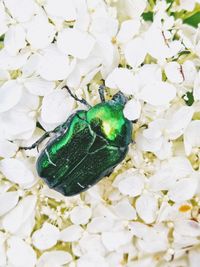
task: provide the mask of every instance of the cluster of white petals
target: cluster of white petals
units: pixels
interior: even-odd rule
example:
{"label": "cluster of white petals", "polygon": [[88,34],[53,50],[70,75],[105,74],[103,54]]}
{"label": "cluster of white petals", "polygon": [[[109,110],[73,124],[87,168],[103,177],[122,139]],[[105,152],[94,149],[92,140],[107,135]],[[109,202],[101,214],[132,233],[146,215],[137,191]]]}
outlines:
{"label": "cluster of white petals", "polygon": [[[199,267],[200,257],[200,24],[191,25],[196,21],[200,23],[200,0],[105,0],[0,0],[0,204],[0,267],[178,267]],[[129,151],[125,160],[115,168],[114,172],[84,193],[68,198],[49,188],[37,175],[35,164],[38,154],[37,149],[27,150],[19,150],[20,146],[30,146],[43,135],[45,131],[50,131],[62,123],[78,109],[85,109],[84,105],[74,100],[63,87],[67,85],[80,98],[84,98],[92,106],[100,102],[97,89],[104,81],[108,98],[120,90],[128,99],[124,109],[124,116],[133,122],[133,143],[129,145]]]}

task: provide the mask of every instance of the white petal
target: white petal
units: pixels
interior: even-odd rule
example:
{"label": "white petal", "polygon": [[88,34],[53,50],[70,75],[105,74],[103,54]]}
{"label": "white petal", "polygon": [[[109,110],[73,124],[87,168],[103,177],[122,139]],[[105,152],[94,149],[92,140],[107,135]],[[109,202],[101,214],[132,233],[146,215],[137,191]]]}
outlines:
{"label": "white petal", "polygon": [[117,19],[113,17],[106,14],[101,14],[103,15],[97,15],[94,17],[93,17],[90,28],[90,33],[98,39],[102,38],[103,39],[108,39],[106,38],[112,39],[117,33],[118,29],[118,25],[119,23]]}
{"label": "white petal", "polygon": [[39,96],[43,96],[47,95],[52,92],[52,91],[55,87],[55,83],[51,81],[47,81],[42,79],[43,78],[38,77],[34,77],[32,78],[27,78],[25,81],[24,85],[28,90],[31,94],[37,95]]}
{"label": "white petal", "polygon": [[196,250],[191,250],[189,253],[189,266],[192,267],[197,267],[199,266],[200,258],[200,252],[197,248]]}
{"label": "white petal", "polygon": [[51,81],[58,80],[62,80],[68,77],[69,74],[72,70],[72,65],[70,65],[68,57],[63,54],[53,45],[52,44],[49,48],[45,49],[43,54],[40,59],[40,62],[38,68],[38,72],[41,76],[43,78],[46,80]]}
{"label": "white petal", "polygon": [[114,226],[114,222],[113,219],[106,217],[96,217],[92,219],[90,223],[87,224],[87,231],[91,233],[99,233],[112,230],[113,226]]}
{"label": "white petal", "polygon": [[82,224],[86,224],[89,220],[92,214],[91,208],[90,208],[87,206],[78,206],[74,208],[73,208],[71,212],[70,213],[70,218],[73,223],[77,225]]}
{"label": "white petal", "polygon": [[12,110],[7,112],[3,114],[2,115],[0,119],[1,123],[1,125],[4,129],[5,135],[6,138],[11,140],[20,139],[29,139],[32,135],[35,129],[36,125],[35,118],[29,115],[32,115],[27,111],[21,111],[17,109],[13,108]]}
{"label": "white petal", "polygon": [[0,194],[0,203],[2,203],[2,205],[0,207],[0,216],[4,215],[5,214],[11,210],[11,209],[15,207],[18,202],[19,198],[19,195],[17,191],[13,191],[15,192],[6,192],[2,194]]}
{"label": "white petal", "polygon": [[127,171],[122,174],[124,178],[124,179],[121,180],[118,185],[119,190],[122,194],[127,195],[134,197],[140,195],[143,189],[144,185],[144,178],[142,175],[136,174],[133,172],[132,172]]}
{"label": "white petal", "polygon": [[106,250],[102,243],[101,238],[101,236],[97,234],[91,234],[85,233],[85,234],[79,241],[79,245],[82,252],[83,250],[86,254],[87,252],[89,253],[96,254],[105,255]]}
{"label": "white petal", "polygon": [[95,41],[92,36],[85,32],[82,32],[76,29],[68,28],[69,29],[65,29],[58,35],[57,42],[58,47],[62,52],[66,54],[71,55],[80,59],[86,59],[89,55],[95,43]]}
{"label": "white petal", "polygon": [[67,91],[64,89],[60,90],[56,90],[49,94],[43,98],[41,116],[43,121],[47,123],[59,123],[63,122],[67,119],[71,112],[73,108],[74,104],[74,99],[67,95]]}
{"label": "white petal", "polygon": [[58,228],[55,226],[49,223],[45,222],[40,229],[34,232],[32,236],[32,240],[33,244],[36,248],[40,250],[44,250],[48,249],[52,247],[57,243],[59,236],[60,233]]}
{"label": "white petal", "polygon": [[200,71],[194,82],[194,87],[193,92],[195,102],[196,101],[200,100]]}
{"label": "white petal", "polygon": [[14,143],[10,142],[6,140],[1,140],[0,138],[0,157],[1,157],[5,158],[14,156],[18,149],[18,146]]}
{"label": "white petal", "polygon": [[109,266],[106,261],[105,258],[100,255],[96,254],[95,254],[90,253],[86,254],[81,257],[77,260],[77,267],[95,267],[93,266],[98,267],[109,267]]}
{"label": "white petal", "polygon": [[116,68],[110,73],[105,81],[106,86],[114,89],[118,89],[122,91],[123,93],[128,94],[133,94],[136,90],[137,92],[137,86],[135,89],[135,80],[133,75],[130,70],[123,68]]}
{"label": "white petal", "polygon": [[19,101],[21,97],[22,93],[22,86],[14,80],[10,80],[12,81],[8,81],[3,84],[0,89],[0,96],[1,102],[0,109],[0,113],[8,110],[15,106]]}
{"label": "white petal", "polygon": [[184,84],[189,85],[187,86],[192,86],[193,88],[194,81],[196,77],[197,73],[197,71],[194,63],[195,62],[191,61],[188,60],[183,63],[182,68],[184,75],[185,81],[184,79]]}
{"label": "white petal", "polygon": [[184,106],[176,110],[174,114],[172,116],[167,127],[168,130],[167,130],[169,138],[173,140],[173,139],[177,139],[178,137],[182,135],[185,129],[188,125],[192,119],[194,113],[194,109],[192,107]]}
{"label": "white petal", "polygon": [[34,179],[35,180],[34,176],[27,166],[21,161],[17,159],[11,158],[13,159],[8,159],[8,158],[0,161],[0,169],[7,179],[15,183],[17,183],[21,185],[25,185],[33,183]]}
{"label": "white petal", "polygon": [[19,51],[21,49],[25,47],[26,46],[25,37],[26,37],[25,30],[18,24],[19,25],[14,25],[10,27],[8,31],[6,32],[4,42],[4,46],[7,52],[12,56],[16,55]]}
{"label": "white petal", "polygon": [[16,233],[23,224],[26,221],[32,216],[33,212],[35,209],[36,201],[36,197],[34,196],[27,196],[19,202],[17,206],[11,211],[7,214],[5,215],[2,221],[2,224],[5,230],[10,232],[12,233]]}
{"label": "white petal", "polygon": [[72,225],[68,227],[61,231],[59,240],[66,242],[71,242],[78,241],[81,237],[83,232],[83,228],[78,225]]}
{"label": "white petal", "polygon": [[54,250],[56,251],[45,252],[41,255],[36,266],[39,267],[60,267],[67,264],[68,263],[72,260],[72,257],[70,253],[60,250]]}
{"label": "white petal", "polygon": [[179,4],[181,9],[183,9],[189,11],[193,11],[195,7],[195,1],[180,0],[180,3]]}
{"label": "white petal", "polygon": [[8,245],[7,254],[9,262],[15,266],[25,267],[29,266],[30,267],[34,267],[36,263],[36,254],[32,248],[31,246],[26,243],[21,239],[17,237],[13,236],[8,241]]}
{"label": "white petal", "polygon": [[181,72],[181,68],[180,64],[179,64],[176,62],[170,62],[166,64],[165,69],[165,73],[167,77],[170,82],[179,83],[183,82],[183,78],[184,78],[183,74]]}
{"label": "white petal", "polygon": [[200,120],[195,120],[191,122],[190,123],[186,129],[184,133],[184,143],[186,155],[190,155],[191,152],[193,147],[200,147],[200,134],[199,136],[200,128]]}
{"label": "white petal", "polygon": [[136,212],[132,205],[130,204],[128,200],[123,200],[119,202],[113,207],[113,210],[118,217],[125,220],[132,220],[136,219],[137,215],[136,217]]}
{"label": "white petal", "polygon": [[102,235],[102,241],[104,245],[108,251],[113,251],[117,250],[120,246],[124,245],[130,242],[132,238],[132,234],[130,232],[123,230],[125,231],[115,232],[103,232]]}
{"label": "white petal", "polygon": [[4,34],[5,34],[5,33],[8,29],[7,23],[8,24],[7,18],[7,14],[6,14],[3,2],[0,2],[0,36]]}
{"label": "white petal", "polygon": [[129,65],[134,68],[138,67],[144,60],[147,53],[146,49],[145,42],[142,38],[138,37],[129,42],[126,46],[124,51],[126,60]]}
{"label": "white petal", "polygon": [[162,81],[162,72],[160,67],[156,64],[144,64],[139,70],[137,74],[139,82],[141,88],[151,83],[160,82]]}
{"label": "white petal", "polygon": [[158,208],[158,204],[157,200],[152,194],[148,193],[140,196],[136,201],[136,210],[138,214],[141,218],[143,220],[148,224],[154,222],[156,218]]}
{"label": "white petal", "polygon": [[127,119],[132,121],[136,120],[140,117],[141,111],[141,106],[140,102],[134,99],[131,99],[131,100],[127,102],[123,111],[124,115]]}
{"label": "white petal", "polygon": [[123,43],[127,42],[128,41],[134,37],[139,32],[140,26],[141,25],[139,20],[137,19],[133,19],[131,20],[127,20],[122,22],[120,30],[117,36],[117,38],[118,42]]}
{"label": "white petal", "polygon": [[33,49],[41,49],[47,47],[53,40],[55,33],[55,29],[53,25],[52,24],[48,22],[48,18],[42,15],[36,15],[27,26],[27,34],[26,38],[28,42],[29,42]]}
{"label": "white petal", "polygon": [[192,167],[188,159],[184,157],[171,157],[170,159],[162,164],[160,170],[157,171],[154,175],[149,178],[149,185],[151,189],[156,191],[163,190],[168,190],[174,186],[177,180],[189,176],[193,171]]}
{"label": "white petal", "polygon": [[6,239],[6,235],[4,233],[0,232],[0,266],[4,266],[2,267],[6,266],[7,259],[6,254],[6,242],[5,244]]}
{"label": "white petal", "polygon": [[176,183],[174,186],[168,193],[169,198],[175,202],[180,202],[185,201],[190,199],[194,196],[197,191],[198,185],[198,181],[195,176],[190,178],[186,178],[181,180],[177,182]]}
{"label": "white petal", "polygon": [[14,0],[16,1],[10,0],[5,0],[4,2],[6,6],[10,12],[13,18],[17,19],[19,22],[23,22],[27,21],[34,15],[35,9],[35,4],[33,0]]}
{"label": "white petal", "polygon": [[76,9],[73,0],[67,0],[69,1],[63,0],[59,0],[55,2],[54,0],[47,0],[44,5],[45,9],[49,15],[61,18],[67,21],[72,21],[76,19],[77,15]]}
{"label": "white petal", "polygon": [[141,15],[144,11],[146,7],[147,3],[147,1],[145,0],[139,0],[141,1],[133,0],[120,0],[119,3],[119,11],[121,11],[123,15],[124,13],[126,17],[137,18],[141,16]]}
{"label": "white petal", "polygon": [[166,82],[158,82],[156,83],[150,84],[145,86],[142,90],[140,94],[140,98],[148,103],[152,105],[159,106],[170,104],[168,103],[175,98],[176,94],[176,88],[172,85]]}
{"label": "white petal", "polygon": [[5,48],[4,48],[0,50],[0,68],[2,68],[4,70],[16,70],[20,68],[25,64],[26,64],[28,56],[30,55],[30,52],[24,51],[22,51],[15,56],[12,56],[8,54]]}
{"label": "white petal", "polygon": [[191,220],[179,220],[174,222],[174,227],[177,233],[178,233],[184,236],[199,237],[200,235],[200,224],[198,222]]}

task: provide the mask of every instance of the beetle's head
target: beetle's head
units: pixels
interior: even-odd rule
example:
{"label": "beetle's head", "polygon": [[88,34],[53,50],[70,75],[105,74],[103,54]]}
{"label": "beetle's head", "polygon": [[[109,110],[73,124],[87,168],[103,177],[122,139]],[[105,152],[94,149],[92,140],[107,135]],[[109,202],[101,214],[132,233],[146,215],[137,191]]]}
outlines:
{"label": "beetle's head", "polygon": [[115,94],[112,98],[112,100],[119,103],[124,106],[126,104],[128,100],[126,96],[120,91],[119,92]]}

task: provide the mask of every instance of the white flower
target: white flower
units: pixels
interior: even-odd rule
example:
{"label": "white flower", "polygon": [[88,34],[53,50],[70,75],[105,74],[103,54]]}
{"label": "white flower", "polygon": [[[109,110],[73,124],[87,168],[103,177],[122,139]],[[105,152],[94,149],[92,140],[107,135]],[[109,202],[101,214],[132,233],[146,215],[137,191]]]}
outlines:
{"label": "white flower", "polygon": [[69,263],[72,259],[72,258],[71,254],[65,251],[59,250],[53,250],[55,251],[44,252],[40,257],[38,261],[36,266],[39,267],[61,267]]}
{"label": "white flower", "polygon": [[62,80],[68,77],[68,76],[73,69],[73,64],[74,63],[70,62],[69,58],[58,50],[56,46],[53,44],[43,50],[43,55],[40,56],[40,61],[38,67],[38,72],[43,79],[50,81],[58,80]]}
{"label": "white flower", "polygon": [[18,237],[12,236],[8,241],[8,246],[7,255],[9,264],[11,264],[14,266],[26,267],[27,266],[34,267],[36,263],[36,254],[32,247],[28,244]]}
{"label": "white flower", "polygon": [[152,105],[159,106],[170,104],[168,103],[175,98],[176,94],[176,88],[172,85],[166,82],[156,82],[149,85],[146,85],[142,90],[140,94],[140,98],[148,103]]}
{"label": "white flower", "polygon": [[11,142],[4,139],[1,139],[0,137],[0,157],[6,158],[9,157],[13,157],[16,153],[18,149],[18,146],[15,144]]}
{"label": "white flower", "polygon": [[32,238],[33,244],[37,249],[41,250],[45,250],[50,248],[54,246],[57,242],[59,238],[59,233],[60,235],[59,229],[55,226],[51,224],[47,223],[44,223],[41,229],[38,230],[33,233]]}
{"label": "white flower", "polygon": [[8,27],[7,25],[8,21],[8,15],[6,14],[3,2],[0,2],[0,36],[2,35],[7,31]]}
{"label": "white flower", "polygon": [[145,223],[149,224],[154,222],[155,221],[158,209],[158,202],[154,195],[150,193],[143,193],[136,201],[136,210],[139,216]]}
{"label": "white flower", "polygon": [[117,68],[113,70],[113,71],[107,78],[105,82],[106,86],[107,86],[110,88],[115,88],[121,90],[123,93],[128,94],[133,94],[135,89],[134,86],[135,82],[134,77],[131,72],[130,70],[123,68]]}
{"label": "white flower", "polygon": [[135,38],[126,44],[124,51],[125,55],[125,58],[128,64],[133,68],[135,68],[139,66],[144,60],[147,53],[146,47],[145,40],[139,37]]}
{"label": "white flower", "polygon": [[35,180],[35,178],[33,174],[29,168],[28,168],[24,162],[17,159],[12,158],[8,158],[0,161],[0,169],[7,179],[15,183],[17,183],[25,187],[30,186]]}
{"label": "white flower", "polygon": [[61,240],[65,242],[71,242],[78,241],[81,237],[83,232],[83,228],[78,225],[72,225],[64,229],[60,232],[60,235],[59,240]]}
{"label": "white flower", "polygon": [[7,7],[13,18],[20,22],[24,22],[30,20],[33,15],[34,15],[35,11],[36,5],[33,0],[14,0],[16,1],[8,0],[4,0],[5,6]]}
{"label": "white flower", "polygon": [[[35,115],[35,111],[38,107],[39,103],[39,98],[30,94],[20,85],[18,86],[22,89],[18,88],[19,94],[18,98],[21,94],[21,97],[17,103],[16,104],[16,100],[11,100],[14,102],[14,106],[6,112],[3,112],[0,116],[1,125],[3,133],[3,136],[8,139],[11,140],[18,138],[18,139],[29,138],[33,133],[35,129],[36,124]],[[13,81],[13,84],[15,84],[15,81]],[[22,90],[22,95],[21,93]],[[9,98],[9,93],[8,96]]]}
{"label": "white flower", "polygon": [[139,101],[134,99],[131,99],[131,100],[127,102],[124,108],[123,112],[125,117],[128,119],[133,121],[138,119],[140,117],[141,111],[141,105]]}
{"label": "white flower", "polygon": [[1,86],[0,91],[0,97],[2,102],[0,108],[0,113],[4,112],[9,110],[17,104],[21,98],[22,94],[22,85],[20,84],[15,80],[11,80],[6,82]]}
{"label": "white flower", "polygon": [[24,82],[24,86],[30,93],[34,95],[43,96],[47,95],[52,92],[55,87],[55,83],[51,81],[47,81],[39,77],[30,77],[32,78],[27,78]]}
{"label": "white flower", "polygon": [[132,169],[130,169],[117,176],[113,184],[113,185],[118,187],[119,190],[122,194],[127,195],[134,197],[140,195],[144,187],[144,177],[136,172]]}
{"label": "white flower", "polygon": [[12,209],[17,205],[19,199],[19,195],[17,191],[13,191],[15,192],[6,192],[2,194],[0,194],[0,199],[1,203],[4,203],[4,205],[1,205],[0,210],[0,216],[2,216],[8,212]]}
{"label": "white flower", "polygon": [[197,148],[200,146],[200,137],[199,133],[200,129],[200,120],[194,120],[193,122],[192,120],[186,129],[184,133],[184,143],[186,155],[190,155],[192,151],[192,149]]}
{"label": "white flower", "polygon": [[141,24],[139,19],[134,19],[130,20],[127,20],[123,22],[122,23],[119,31],[116,37],[118,42],[121,43],[126,43],[126,42],[131,40],[135,35],[139,33],[139,31]]}
{"label": "white flower", "polygon": [[[20,233],[21,233],[23,237],[28,235],[32,232],[34,225],[35,221],[34,220],[35,213],[36,197],[34,196],[27,196],[19,202],[17,206],[4,216],[2,221],[2,225],[6,231],[10,231],[9,232],[14,234],[15,233],[20,235]],[[24,229],[26,231],[23,233]]]}
{"label": "white flower", "polygon": [[26,34],[24,29],[19,23],[18,25],[14,25],[10,27],[8,31],[6,32],[4,42],[4,46],[7,52],[12,56],[18,55],[17,54],[18,52],[26,46],[26,40],[25,42]]}
{"label": "white flower", "polygon": [[137,0],[121,0],[117,2],[119,13],[121,13],[121,16],[127,16],[131,18],[136,18],[140,17],[144,10],[145,10],[147,3],[147,1],[146,0],[142,0],[138,2]]}
{"label": "white flower", "polygon": [[84,255],[77,260],[77,267],[94,267],[92,266],[101,267],[108,267],[108,265],[104,257],[101,256],[95,253],[96,254],[89,253]]}
{"label": "white flower", "polygon": [[44,122],[53,124],[54,123],[59,124],[63,122],[68,118],[71,113],[73,109],[74,103],[74,99],[70,96],[68,94],[65,88],[61,90],[56,90],[49,94],[45,96],[44,97],[42,103],[41,117]]}
{"label": "white flower", "polygon": [[181,72],[181,68],[182,68],[180,64],[176,62],[170,62],[165,65],[165,73],[169,81],[175,83],[179,83],[183,82],[184,78],[183,74]]}
{"label": "white flower", "polygon": [[137,218],[136,214],[136,210],[133,207],[129,202],[130,201],[124,200],[123,200],[119,202],[115,205],[114,204],[113,210],[114,212],[118,217],[119,218],[126,220],[133,220]]}
{"label": "white flower", "polygon": [[45,9],[50,17],[54,18],[55,17],[64,19],[62,20],[71,21],[76,20],[77,16],[76,7],[74,3],[74,1],[70,0],[67,1],[63,0],[59,0],[56,2],[53,0],[47,0],[44,5]]}
{"label": "white flower", "polygon": [[132,238],[132,234],[129,232],[125,230],[124,231],[114,232],[103,232],[102,235],[102,241],[104,245],[108,251],[112,251],[116,250],[120,248],[120,246],[124,245],[130,242]]}
{"label": "white flower", "polygon": [[167,238],[168,233],[168,229],[163,225],[155,225],[154,227],[150,227],[144,224],[137,222],[133,222],[128,225],[133,235],[138,237],[138,240],[137,245],[138,249],[142,250],[148,253],[154,253],[164,251],[168,248],[168,236]]}
{"label": "white flower", "polygon": [[47,47],[53,40],[55,34],[55,30],[54,26],[50,23],[48,21],[48,17],[47,17],[43,14],[36,14],[32,19],[26,26],[27,32],[26,38],[27,40],[30,44],[33,49],[41,49]]}
{"label": "white flower", "polygon": [[109,231],[113,229],[114,224],[114,220],[111,218],[104,216],[100,216],[98,217],[92,218],[91,222],[87,224],[87,231],[91,233],[99,233]]}
{"label": "white flower", "polygon": [[74,56],[76,58],[82,59],[86,59],[91,51],[95,43],[95,41],[93,37],[87,33],[85,32],[81,32],[80,30],[72,28],[68,28],[59,33],[57,41],[58,48],[65,54]]}
{"label": "white flower", "polygon": [[144,42],[147,44],[147,52],[153,57],[162,62],[165,61],[166,58],[170,58],[174,56],[180,52],[183,48],[181,41],[176,40],[172,41],[170,40],[172,37],[170,32],[169,31],[165,31],[161,29],[156,25],[152,25],[146,33]]}
{"label": "white flower", "polygon": [[195,4],[197,1],[196,0],[192,0],[188,2],[187,0],[180,0],[180,4],[179,8],[182,9],[189,11],[192,11],[194,9],[195,5]]}
{"label": "white flower", "polygon": [[74,208],[73,208],[71,212],[70,213],[70,218],[73,223],[78,225],[81,224],[86,224],[90,218],[92,213],[91,208],[90,208],[87,206],[78,206]]}

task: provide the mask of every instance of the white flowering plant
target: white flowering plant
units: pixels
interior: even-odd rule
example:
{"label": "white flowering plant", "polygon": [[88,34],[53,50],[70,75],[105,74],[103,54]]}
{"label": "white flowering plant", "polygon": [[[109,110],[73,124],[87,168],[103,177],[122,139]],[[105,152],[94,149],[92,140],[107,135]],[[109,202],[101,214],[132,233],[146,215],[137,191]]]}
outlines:
{"label": "white flowering plant", "polygon": [[[0,0],[0,267],[183,267],[199,267],[200,257],[200,24],[200,0],[27,0]],[[73,197],[66,197],[51,189],[36,175],[35,162],[38,155],[37,149],[22,151],[18,147],[31,145],[44,134],[62,123],[75,111],[82,108],[82,104],[75,101],[62,87],[67,84],[78,97],[86,99],[92,106],[99,102],[98,89],[103,80],[107,89],[108,97],[121,90],[128,98],[123,114],[130,120],[135,121],[133,128],[134,143],[129,145],[129,151],[125,160],[114,169],[113,173],[85,192]]]}

